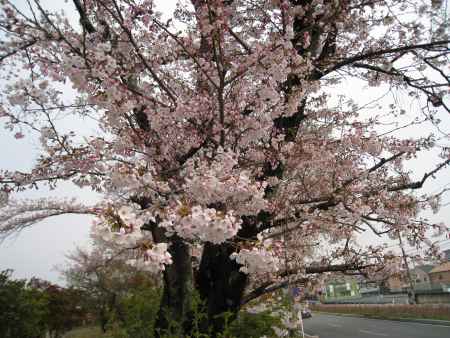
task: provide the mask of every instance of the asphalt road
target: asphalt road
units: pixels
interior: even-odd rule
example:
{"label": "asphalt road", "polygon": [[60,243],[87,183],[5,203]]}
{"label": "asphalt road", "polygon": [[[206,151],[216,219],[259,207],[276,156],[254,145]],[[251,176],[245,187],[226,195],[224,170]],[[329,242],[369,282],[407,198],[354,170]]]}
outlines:
{"label": "asphalt road", "polygon": [[304,330],[307,335],[316,335],[320,338],[381,338],[385,337],[396,338],[450,338],[450,327],[442,325],[424,324],[419,323],[382,320],[342,316],[337,316],[313,313],[312,318],[304,319]]}

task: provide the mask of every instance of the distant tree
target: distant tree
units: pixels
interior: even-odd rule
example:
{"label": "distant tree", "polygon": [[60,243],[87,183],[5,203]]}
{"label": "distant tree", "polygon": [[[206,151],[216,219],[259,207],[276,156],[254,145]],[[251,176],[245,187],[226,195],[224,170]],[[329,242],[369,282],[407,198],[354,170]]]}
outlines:
{"label": "distant tree", "polygon": [[61,338],[63,334],[72,329],[86,324],[89,313],[89,295],[85,292],[72,288],[65,288],[37,278],[32,278],[28,284],[29,287],[42,293],[46,300],[46,312],[47,314],[44,319],[50,338]]}
{"label": "distant tree", "polygon": [[[92,251],[83,250],[79,248],[68,255],[68,261],[66,267],[61,271],[66,281],[74,290],[78,290],[84,294],[89,303],[87,305],[99,321],[102,329],[105,332],[110,319],[114,319],[124,322],[126,321],[123,306],[123,300],[128,297],[136,296],[134,293],[140,290],[141,287],[152,290],[157,293],[157,289],[160,284],[156,277],[145,271],[142,271],[125,263],[125,258],[130,254],[117,252],[112,251],[105,247],[96,246]],[[157,302],[159,305],[159,298]]]}
{"label": "distant tree", "polygon": [[[95,214],[94,235],[130,250],[135,259],[128,262],[162,276],[164,288],[157,327],[166,328],[171,319],[181,323],[186,334],[191,331],[193,295],[196,290],[207,305],[208,323],[216,336],[224,327],[224,313],[237,313],[244,302],[295,280],[306,280],[313,274],[331,271],[355,272],[376,269],[395,270],[401,266],[399,258],[378,245],[362,245],[359,235],[364,232],[396,239],[405,238],[412,246],[437,248],[428,242],[429,230],[445,231],[447,227],[424,218],[419,211],[430,208],[437,213],[445,188],[432,194],[416,194],[428,181],[450,164],[448,136],[440,123],[441,112],[448,113],[449,59],[448,17],[439,14],[443,1],[361,0],[182,0],[169,20],[165,21],[150,0],[72,0],[80,21],[74,24],[63,14],[45,10],[39,1],[30,1],[29,15],[16,8],[14,1],[2,0],[0,60],[5,88],[0,97],[0,115],[18,140],[33,132],[40,136],[41,151],[31,172],[0,171],[0,190],[12,196],[3,196],[0,216],[1,232],[6,235],[49,217],[64,214]],[[104,199],[97,205],[57,199],[18,200],[13,194],[47,184],[51,189],[64,180],[103,194]],[[361,89],[368,90],[382,87],[406,93],[408,112],[394,93],[389,105],[358,105]],[[412,173],[407,162],[431,149],[439,158],[423,173]],[[87,136],[88,130],[63,128],[57,118],[96,120],[97,130]],[[64,86],[72,86],[77,93],[74,101],[64,95]],[[333,90],[352,86],[347,96],[337,96]],[[398,130],[420,130],[424,134],[398,135]]]}
{"label": "distant tree", "polygon": [[48,313],[48,304],[47,299],[43,293],[35,289],[28,286],[26,280],[15,280],[11,278],[12,270],[5,270],[0,272],[0,337],[5,338],[43,338],[47,331],[46,321]]}

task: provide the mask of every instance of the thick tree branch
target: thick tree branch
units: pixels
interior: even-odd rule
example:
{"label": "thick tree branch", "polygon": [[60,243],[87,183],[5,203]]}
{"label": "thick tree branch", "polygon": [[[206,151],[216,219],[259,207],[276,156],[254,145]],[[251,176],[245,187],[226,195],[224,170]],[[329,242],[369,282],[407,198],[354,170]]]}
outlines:
{"label": "thick tree branch", "polygon": [[434,41],[429,43],[412,45],[408,45],[400,47],[372,51],[370,52],[364,53],[350,57],[336,64],[332,67],[322,72],[322,76],[326,75],[343,67],[349,65],[353,64],[354,62],[371,59],[385,55],[412,50],[423,49],[429,49],[433,47],[441,46],[447,48],[447,46],[450,42],[450,40],[443,40],[439,41]]}
{"label": "thick tree branch", "polygon": [[[290,284],[302,284],[307,283],[309,279],[305,277],[301,277],[294,280],[295,281],[287,280],[274,284],[272,281],[266,282],[254,289],[243,297],[241,305],[244,305],[253,300],[265,294],[270,293],[287,286]],[[359,266],[350,264],[341,264],[339,265],[317,266],[313,266],[306,268],[306,274],[312,274],[328,272],[341,272],[345,273],[349,271],[359,271],[374,265],[363,265]],[[294,274],[298,272],[297,270],[292,270],[287,273],[285,272],[281,274],[284,278]]]}
{"label": "thick tree branch", "polygon": [[73,0],[75,6],[80,16],[80,23],[85,30],[89,33],[93,33],[97,30],[95,28],[90,21],[85,11],[85,7],[81,4],[80,0]]}
{"label": "thick tree branch", "polygon": [[241,305],[244,305],[255,299],[256,299],[265,294],[267,294],[283,288],[291,284],[295,285],[302,284],[306,283],[309,280],[306,278],[300,278],[293,281],[291,281],[287,280],[276,284],[271,283],[273,282],[268,282],[253,290],[247,294],[242,298]]}
{"label": "thick tree branch", "polygon": [[431,177],[444,167],[450,164],[450,159],[448,159],[440,164],[433,170],[428,173],[425,173],[421,180],[405,184],[401,184],[396,186],[390,187],[387,190],[392,192],[397,191],[411,189],[417,189],[422,188],[423,185],[428,178]]}

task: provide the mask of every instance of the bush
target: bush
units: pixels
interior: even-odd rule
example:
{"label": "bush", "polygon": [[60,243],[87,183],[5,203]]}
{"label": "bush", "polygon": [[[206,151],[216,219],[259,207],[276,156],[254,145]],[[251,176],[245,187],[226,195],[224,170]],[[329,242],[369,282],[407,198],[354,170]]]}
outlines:
{"label": "bush", "polygon": [[279,317],[274,316],[268,312],[262,312],[257,314],[253,314],[246,312],[241,311],[237,319],[231,323],[229,330],[232,337],[243,338],[259,338],[263,336],[274,337],[275,333],[272,327],[281,327],[281,321]]}
{"label": "bush", "polygon": [[140,288],[133,293],[126,297],[121,302],[120,307],[123,312],[121,326],[127,335],[134,338],[154,338],[154,328],[159,308],[161,293],[160,289],[146,287],[148,288]]}
{"label": "bush", "polygon": [[[82,338],[153,338],[155,334],[155,325],[159,310],[162,290],[150,284],[143,283],[130,289],[126,294],[122,295],[111,312],[105,333],[93,335],[85,334]],[[245,310],[239,311],[236,320],[231,312],[222,314],[225,323],[223,332],[219,334],[217,338],[245,338],[276,337],[275,327],[284,329],[282,317],[286,315],[287,303],[286,298],[281,298],[273,304],[269,304],[265,311],[257,313],[250,313]],[[207,313],[205,305],[201,300],[198,294],[194,293],[192,301],[192,328],[191,335],[184,338],[210,338],[212,330],[208,330]],[[168,323],[169,329],[159,332],[161,338],[177,338],[182,337],[180,323],[173,320]]]}

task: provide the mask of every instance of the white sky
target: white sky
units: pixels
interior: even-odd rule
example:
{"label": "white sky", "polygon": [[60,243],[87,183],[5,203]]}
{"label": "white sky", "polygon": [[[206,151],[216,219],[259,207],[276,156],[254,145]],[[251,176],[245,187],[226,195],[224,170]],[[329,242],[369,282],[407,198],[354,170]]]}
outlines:
{"label": "white sky", "polygon": [[[91,245],[89,236],[91,221],[90,216],[76,215],[66,215],[48,219],[35,225],[0,243],[0,271],[6,269],[13,269],[15,278],[30,278],[34,276],[62,284],[55,266],[64,266],[65,255],[77,246],[85,247]],[[13,135],[3,128],[3,122],[0,120],[0,168],[12,170],[28,170],[33,166],[34,160],[39,149],[38,139],[29,135],[22,139],[16,140]],[[82,201],[87,203],[95,201],[95,194],[87,189],[80,190],[68,183],[64,183],[53,191],[44,190],[32,191],[20,195],[26,197],[61,196],[61,197],[76,196]],[[63,9],[74,24],[79,20],[72,1],[40,0],[43,8],[55,10]],[[156,0],[157,8],[165,13],[170,13],[175,9],[176,0]],[[63,120],[61,127],[65,129],[86,130],[86,121],[71,121]],[[26,0],[11,0],[20,9],[26,9]]]}
{"label": "white sky", "polygon": [[[14,276],[18,278],[28,278],[35,276],[55,282],[63,283],[59,278],[59,273],[53,268],[57,265],[64,266],[65,255],[76,246],[88,246],[90,242],[89,237],[91,220],[88,216],[73,215],[51,218],[25,230],[0,244],[0,270],[10,268],[15,270]],[[31,168],[39,147],[37,139],[32,137],[26,137],[20,140],[14,139],[13,135],[3,129],[0,121],[0,169],[18,169],[25,170]],[[57,196],[79,196],[84,202],[95,201],[95,194],[86,189],[81,191],[66,183],[61,185],[57,190],[53,191],[40,190],[26,193],[26,197],[40,197],[44,195]],[[70,0],[67,4],[61,1],[41,0],[42,7],[54,9],[63,8],[75,23],[79,19]],[[445,184],[450,183],[449,169],[447,168],[433,181],[426,184],[426,190],[433,191]],[[417,170],[421,176],[425,171],[433,168],[432,154],[412,163],[412,169]],[[359,100],[366,103],[375,97],[372,87],[370,90],[359,87],[358,94]],[[175,8],[176,0],[158,0],[159,9],[168,14]],[[445,206],[439,215],[434,215],[433,219],[437,221],[450,221],[450,206]],[[77,126],[85,128],[86,124],[82,121],[71,121],[69,126],[62,126],[78,130]],[[344,85],[344,91],[354,92],[357,85],[353,80]],[[26,0],[16,0],[12,2],[23,8]],[[364,236],[363,241],[370,242],[377,239],[373,236]],[[450,247],[450,240],[443,245],[444,249]],[[447,114],[441,118],[449,120]],[[408,132],[419,132],[417,129]],[[450,131],[450,121],[447,125]]]}

